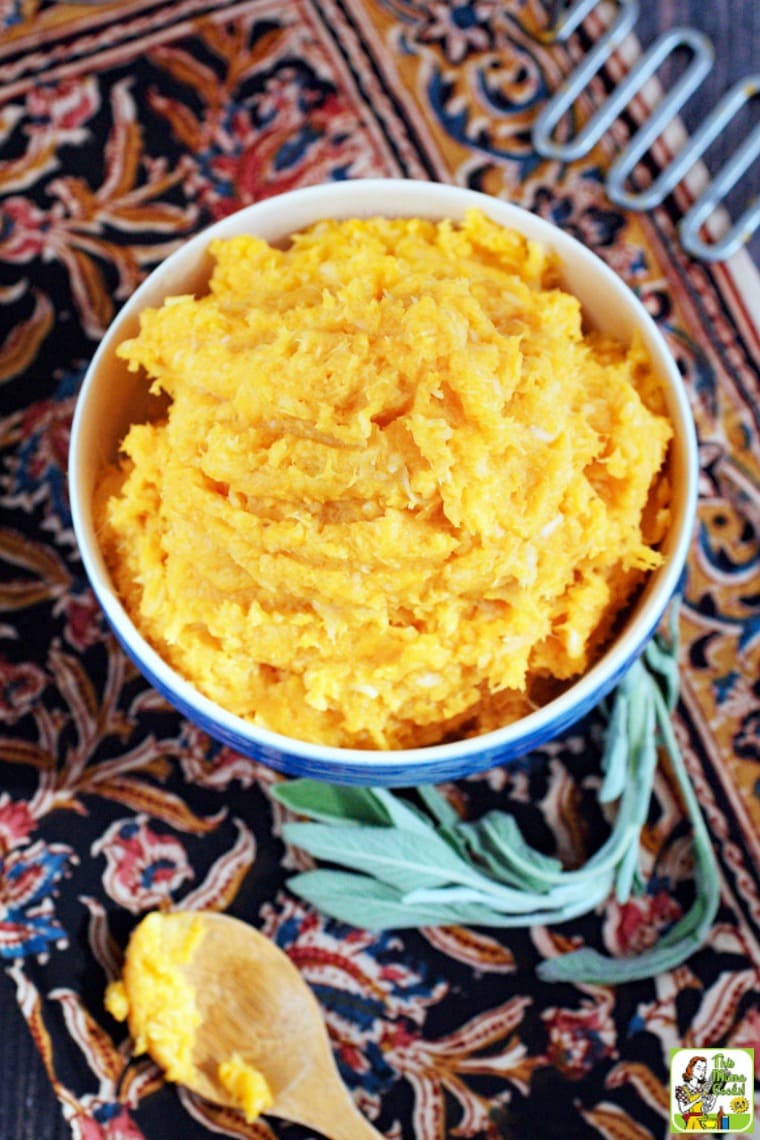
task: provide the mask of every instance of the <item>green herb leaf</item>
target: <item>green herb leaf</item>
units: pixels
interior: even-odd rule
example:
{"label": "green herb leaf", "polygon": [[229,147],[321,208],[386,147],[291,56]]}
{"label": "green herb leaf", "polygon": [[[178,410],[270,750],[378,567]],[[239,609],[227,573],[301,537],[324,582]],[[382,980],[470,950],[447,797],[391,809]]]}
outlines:
{"label": "green herb leaf", "polygon": [[644,660],[651,671],[658,675],[662,684],[666,705],[669,711],[674,711],[677,705],[680,687],[678,656],[678,604],[671,605],[669,617],[669,640],[658,632],[651,638],[644,651]]}
{"label": "green herb leaf", "polygon": [[276,783],[271,789],[271,793],[276,800],[297,814],[324,821],[388,826],[391,822],[389,814],[376,790],[360,787],[336,785],[305,778]]}
{"label": "green herb leaf", "polygon": [[435,785],[426,784],[419,787],[417,791],[425,807],[440,827],[455,827],[460,821],[460,817],[451,803]]}
{"label": "green herb leaf", "polygon": [[404,830],[427,834],[430,830],[430,822],[426,815],[409,802],[400,799],[384,788],[379,788],[374,790],[377,797],[386,811],[392,826]]}
{"label": "green herb leaf", "polygon": [[691,908],[671,929],[661,936],[656,946],[633,958],[611,959],[588,947],[539,964],[537,971],[543,981],[565,981],[604,984],[619,984],[651,977],[674,968],[686,960],[704,941],[708,935],[720,903],[720,893],[717,863],[697,797],[690,780],[672,727],[667,699],[653,682],[649,691],[655,712],[657,728],[685,803],[692,827],[695,858],[695,900]]}
{"label": "green herb leaf", "polygon": [[605,739],[605,747],[602,758],[602,769],[604,777],[599,793],[599,802],[603,804],[612,802],[623,794],[627,778],[629,749],[628,734],[628,723],[629,713],[627,691],[622,683],[618,690],[609,719]]}
{"label": "green herb leaf", "polygon": [[411,906],[423,905],[428,907],[434,904],[446,907],[453,905],[477,905],[487,909],[491,919],[484,925],[501,926],[529,926],[561,922],[587,912],[607,897],[612,887],[612,875],[608,873],[606,877],[601,875],[596,883],[582,887],[558,887],[543,895],[532,895],[527,892],[521,892],[510,902],[505,902],[503,897],[489,895],[485,892],[466,887],[421,888],[407,894],[404,900]]}
{"label": "green herb leaf", "polygon": [[563,873],[561,861],[537,851],[525,842],[515,818],[503,812],[491,811],[474,823],[459,823],[457,830],[464,840],[472,854],[485,869],[497,879],[517,887],[535,891],[546,891],[560,880]]}
{"label": "green herb leaf", "polygon": [[409,904],[401,893],[392,886],[364,875],[332,870],[319,869],[295,875],[288,883],[289,888],[301,898],[336,918],[353,926],[357,926],[357,912],[361,914],[361,925],[367,930],[418,928],[422,926],[485,925],[509,925],[486,907],[470,904],[433,905]]}
{"label": "green herb leaf", "polygon": [[317,857],[358,870],[364,870],[378,879],[405,892],[420,886],[429,887],[453,882],[465,885],[489,888],[490,882],[458,856],[447,843],[430,826],[425,833],[391,828],[294,822],[286,824],[283,830],[286,839]]}

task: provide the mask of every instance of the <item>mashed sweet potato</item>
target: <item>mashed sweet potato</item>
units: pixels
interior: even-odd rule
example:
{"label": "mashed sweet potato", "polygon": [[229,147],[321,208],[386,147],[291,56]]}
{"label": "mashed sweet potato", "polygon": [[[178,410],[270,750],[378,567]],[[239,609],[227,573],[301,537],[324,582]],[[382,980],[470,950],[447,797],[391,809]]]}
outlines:
{"label": "mashed sweet potato", "polygon": [[[168,1079],[197,1089],[199,1076],[194,1057],[199,1035],[207,1034],[191,969],[193,956],[204,934],[203,917],[187,913],[151,912],[142,919],[130,936],[121,977],[107,985],[104,1005],[116,1020],[127,1021],[135,1055],[147,1053],[164,1069]],[[219,1085],[231,1102],[242,1109],[247,1120],[252,1121],[273,1106],[273,1097],[264,1075],[237,1053],[219,1060],[215,1074]],[[205,1079],[212,1079],[213,1072],[205,1071]],[[227,977],[227,983],[234,985],[235,978]]]}
{"label": "mashed sweet potato", "polygon": [[543,248],[471,211],[462,223],[382,219],[319,222],[280,250],[251,235],[212,243],[214,269],[207,296],[177,296],[142,314],[140,332],[118,350],[131,369],[143,369],[169,402],[162,421],[134,425],[124,440],[122,463],[104,477],[97,493],[97,513],[107,562],[132,618],[161,654],[211,698],[235,713],[290,736],[342,746],[385,749],[420,745],[488,729],[515,718],[589,667],[644,578],[662,559],[656,548],[669,524],[666,454],[672,431],[642,343],[625,345],[583,328],[579,300],[558,288],[558,266]]}

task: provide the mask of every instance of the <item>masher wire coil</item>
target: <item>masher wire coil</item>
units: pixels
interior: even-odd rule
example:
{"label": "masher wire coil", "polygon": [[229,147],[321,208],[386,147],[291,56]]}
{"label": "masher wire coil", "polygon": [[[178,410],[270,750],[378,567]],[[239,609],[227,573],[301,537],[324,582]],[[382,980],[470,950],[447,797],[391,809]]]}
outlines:
{"label": "masher wire coil", "polygon": [[[685,71],[611,165],[606,178],[606,189],[611,201],[632,211],[653,210],[671,193],[716,138],[747,103],[760,92],[760,74],[740,80],[721,99],[682,148],[648,188],[638,191],[626,188],[634,168],[704,80],[714,64],[714,48],[707,36],[693,28],[676,28],[662,34],[649,47],[595,113],[571,139],[559,143],[554,136],[560,122],[636,24],[639,13],[639,0],[617,0],[617,14],[591,49],[545,105],[533,124],[532,139],[535,150],[543,157],[569,163],[586,156],[673,51],[685,47],[692,55]],[[746,243],[760,223],[760,198],[755,197],[731,226],[718,240],[706,241],[700,236],[701,228],[760,154],[760,123],[723,166],[681,220],[679,230],[683,247],[694,257],[716,262],[730,257]],[[560,0],[553,0],[548,25],[537,36],[545,43],[566,42],[601,0],[577,0],[568,7]]]}

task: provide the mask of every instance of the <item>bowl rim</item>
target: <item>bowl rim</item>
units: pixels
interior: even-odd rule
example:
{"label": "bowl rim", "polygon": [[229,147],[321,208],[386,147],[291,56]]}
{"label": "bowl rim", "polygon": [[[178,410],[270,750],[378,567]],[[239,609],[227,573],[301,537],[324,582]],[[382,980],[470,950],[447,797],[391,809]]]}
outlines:
{"label": "bowl rim", "polygon": [[[496,753],[514,754],[523,738],[548,737],[555,722],[567,722],[574,708],[589,708],[603,696],[641,652],[658,625],[683,573],[696,519],[698,464],[696,431],[685,387],[662,333],[635,293],[599,256],[557,225],[513,202],[453,184],[393,178],[370,178],[315,184],[261,200],[232,213],[200,230],[155,266],[115,316],[90,361],[77,398],[71,430],[68,477],[73,527],[89,582],[123,648],[171,702],[174,693],[187,718],[200,721],[210,734],[237,741],[234,747],[275,754],[323,769],[334,765],[337,778],[343,770],[371,773],[408,766],[412,775],[423,775],[426,768],[448,767],[479,753]],[[471,737],[429,745],[400,749],[362,749],[323,744],[288,736],[227,711],[179,673],[142,636],[116,594],[95,536],[91,510],[92,488],[84,486],[82,451],[89,402],[96,388],[100,365],[123,335],[120,330],[147,302],[143,299],[155,291],[157,280],[206,250],[211,240],[241,232],[257,233],[281,216],[290,223],[278,229],[282,237],[321,217],[416,216],[460,218],[469,207],[479,208],[500,224],[514,227],[555,250],[563,262],[569,254],[573,265],[588,269],[603,286],[613,291],[641,329],[664,386],[670,416],[681,451],[680,489],[684,509],[666,538],[666,562],[652,573],[623,629],[595,664],[556,698],[514,722]],[[315,205],[325,200],[331,207],[315,214]],[[403,198],[403,211],[387,205]]]}

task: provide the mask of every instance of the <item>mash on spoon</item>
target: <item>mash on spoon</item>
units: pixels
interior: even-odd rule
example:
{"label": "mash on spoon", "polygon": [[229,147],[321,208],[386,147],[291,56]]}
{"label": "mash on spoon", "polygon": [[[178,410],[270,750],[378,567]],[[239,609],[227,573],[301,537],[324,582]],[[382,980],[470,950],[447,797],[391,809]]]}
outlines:
{"label": "mash on spoon", "polygon": [[251,235],[211,243],[215,264],[207,296],[171,296],[160,309],[143,312],[139,334],[121,345],[118,353],[168,398],[165,419],[131,426],[120,463],[105,474],[97,493],[97,519],[107,563],[134,622],[160,653],[205,694],[235,714],[299,739],[358,748],[413,747],[490,729],[525,714],[594,663],[645,577],[662,560],[657,548],[669,525],[667,453],[671,432],[658,382],[640,340],[626,345],[583,327],[580,302],[559,287],[559,268],[549,251],[471,210],[462,223],[378,218],[317,223],[280,250]]}
{"label": "mash on spoon", "polygon": [[[148,1053],[164,1070],[170,1081],[194,1087],[197,1076],[193,1057],[197,1034],[202,1022],[194,986],[183,972],[204,933],[202,917],[197,916],[188,924],[184,918],[153,912],[142,919],[130,937],[122,977],[107,987],[105,1006],[116,1019],[127,1021],[136,1054]],[[250,1122],[273,1105],[273,1097],[263,1074],[236,1054],[219,1060],[216,1077],[220,1085]]]}

